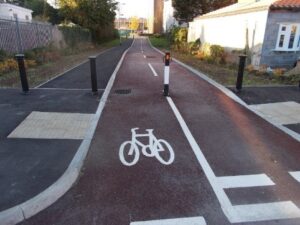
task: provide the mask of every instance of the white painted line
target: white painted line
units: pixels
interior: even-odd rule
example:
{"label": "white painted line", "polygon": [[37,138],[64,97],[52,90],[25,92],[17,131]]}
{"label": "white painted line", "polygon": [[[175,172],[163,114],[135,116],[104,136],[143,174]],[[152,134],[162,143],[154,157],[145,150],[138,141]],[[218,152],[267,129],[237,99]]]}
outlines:
{"label": "white painted line", "polygon": [[92,139],[94,133],[108,97],[117,74],[124,60],[125,56],[134,43],[133,40],[131,47],[126,50],[123,54],[108,83],[105,91],[102,96],[95,116],[91,123],[91,127],[84,140],[82,141],[80,146],[66,171],[56,182],[47,188],[47,189],[36,196],[34,198],[30,199],[23,203],[8,209],[0,212],[0,218],[1,224],[9,224],[9,225],[18,223],[33,216],[51,205],[55,202],[69,190],[77,179],[89,149]]}
{"label": "white painted line", "polygon": [[158,76],[158,75],[150,63],[148,63],[148,65],[153,73],[155,75],[153,76]]}
{"label": "white painted line", "polygon": [[300,182],[300,171],[296,171],[294,172],[289,172],[289,173],[293,178],[299,182]]}
{"label": "white painted line", "polygon": [[130,225],[206,225],[206,222],[204,218],[202,217],[192,217],[188,218],[184,218],[166,219],[159,220],[145,221],[135,222],[131,222]]}
{"label": "white painted line", "polygon": [[279,219],[300,218],[300,211],[298,207],[291,201],[283,202],[277,202],[262,204],[258,204],[242,205],[232,206],[232,205],[228,197],[219,183],[220,180],[216,177],[208,162],[205,157],[196,141],[190,131],[180,113],[171,98],[167,96],[167,100],[173,111],[188,141],[199,163],[211,185],[213,190],[219,201],[222,209],[228,220],[232,223],[254,221],[261,221]]}
{"label": "white painted line", "polygon": [[221,187],[224,188],[238,188],[247,187],[266,186],[275,185],[275,183],[265,174],[258,174],[256,175],[247,175],[231,176],[217,177],[218,182]]}
{"label": "white painted line", "polygon": [[143,56],[146,60],[146,55],[144,55]]}
{"label": "white painted line", "polygon": [[174,103],[172,99],[169,97],[167,97],[167,100],[173,111],[186,137],[199,163],[202,168],[212,187],[220,203],[225,214],[229,217],[228,213],[227,208],[230,208],[232,206],[230,201],[223,189],[221,188],[215,175],[213,171],[205,157],[196,141],[190,131],[188,127],[177,108]]}
{"label": "white painted line", "polygon": [[[280,124],[274,122],[266,117],[261,113],[253,109],[248,105],[240,98],[231,91],[222,85],[213,80],[206,75],[202,73],[190,66],[189,66],[174,58],[173,57],[173,61],[174,61],[185,68],[191,72],[195,74],[210,84],[217,88],[230,98],[241,105],[245,107],[274,126],[290,136],[299,142],[300,142],[300,134],[292,130],[291,130],[284,126]],[[154,47],[148,37],[148,41],[151,47],[158,52],[163,55],[166,54]]]}
{"label": "white painted line", "polygon": [[269,220],[288,219],[299,218],[300,216],[300,211],[299,209],[293,202],[289,201],[285,201],[281,202],[267,203],[258,204],[240,205],[232,206],[232,211],[233,218],[229,221],[232,223],[238,223],[254,221],[265,221]]}

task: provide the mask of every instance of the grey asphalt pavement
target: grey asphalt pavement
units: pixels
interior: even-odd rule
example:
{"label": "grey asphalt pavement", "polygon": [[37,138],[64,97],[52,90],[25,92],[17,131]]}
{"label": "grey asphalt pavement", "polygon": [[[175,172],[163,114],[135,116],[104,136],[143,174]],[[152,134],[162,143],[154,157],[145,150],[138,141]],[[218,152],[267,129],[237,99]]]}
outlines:
{"label": "grey asphalt pavement", "polygon": [[[64,138],[60,139],[42,138],[8,138],[8,135],[13,131],[34,111],[44,113],[66,113],[72,115],[82,115],[93,114],[96,112],[103,90],[99,90],[99,96],[93,96],[90,90],[90,77],[89,64],[85,63],[61,76],[45,84],[41,87],[30,90],[29,94],[23,95],[19,89],[0,89],[0,171],[0,212],[10,208],[30,199],[43,191],[55,182],[66,170],[69,165],[82,141],[78,139],[70,139]],[[123,53],[130,45],[132,41],[128,40],[122,46],[118,46],[102,53],[97,57],[97,70],[99,75],[98,86],[102,89],[106,87],[107,82],[112,74]],[[55,124],[55,120],[46,122]]]}

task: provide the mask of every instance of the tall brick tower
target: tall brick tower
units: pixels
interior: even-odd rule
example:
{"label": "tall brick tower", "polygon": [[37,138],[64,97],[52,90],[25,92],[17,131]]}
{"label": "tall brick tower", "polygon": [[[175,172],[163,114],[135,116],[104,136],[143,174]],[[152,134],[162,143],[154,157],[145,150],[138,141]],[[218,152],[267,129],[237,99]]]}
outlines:
{"label": "tall brick tower", "polygon": [[163,31],[163,12],[164,0],[154,0],[154,26],[153,33],[162,33]]}

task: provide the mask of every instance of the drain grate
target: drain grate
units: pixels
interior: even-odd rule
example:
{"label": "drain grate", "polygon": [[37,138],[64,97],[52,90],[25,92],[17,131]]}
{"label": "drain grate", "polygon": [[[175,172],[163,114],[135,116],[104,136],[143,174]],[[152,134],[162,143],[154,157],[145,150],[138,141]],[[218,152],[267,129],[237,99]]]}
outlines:
{"label": "drain grate", "polygon": [[113,92],[117,93],[115,94],[126,95],[131,93],[131,89],[118,89]]}

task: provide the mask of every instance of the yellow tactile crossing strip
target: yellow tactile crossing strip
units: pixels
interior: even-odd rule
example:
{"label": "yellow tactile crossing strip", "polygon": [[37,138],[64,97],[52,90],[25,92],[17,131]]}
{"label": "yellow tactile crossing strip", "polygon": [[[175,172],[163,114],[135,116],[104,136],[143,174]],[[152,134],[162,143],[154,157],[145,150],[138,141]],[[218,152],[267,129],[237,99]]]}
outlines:
{"label": "yellow tactile crossing strip", "polygon": [[33,111],[13,132],[9,134],[8,138],[21,138],[44,139],[84,139],[94,115],[94,114],[67,113],[45,112],[39,112]]}

